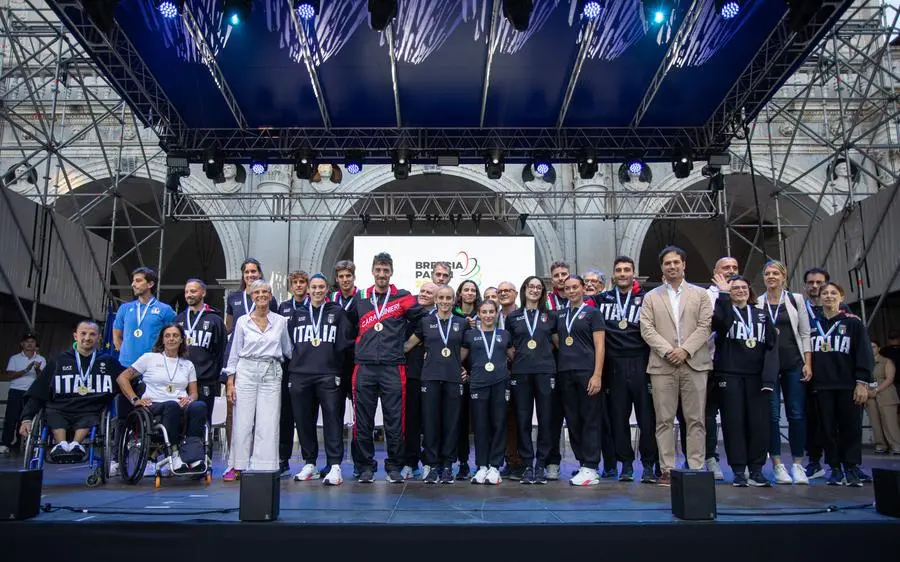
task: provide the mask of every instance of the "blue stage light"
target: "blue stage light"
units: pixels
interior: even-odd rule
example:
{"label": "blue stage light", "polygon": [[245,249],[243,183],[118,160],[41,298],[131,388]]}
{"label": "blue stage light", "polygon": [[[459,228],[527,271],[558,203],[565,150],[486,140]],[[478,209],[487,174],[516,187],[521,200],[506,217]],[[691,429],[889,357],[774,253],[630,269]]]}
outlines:
{"label": "blue stage light", "polygon": [[534,166],[536,173],[542,176],[548,173],[550,168],[550,164],[546,162],[536,162]]}
{"label": "blue stage light", "polygon": [[631,160],[628,164],[628,170],[630,174],[635,175],[639,175],[643,169],[644,165],[642,161],[638,160]]}
{"label": "blue stage light", "polygon": [[223,0],[223,12],[225,20],[232,26],[237,26],[249,19],[252,9],[252,0]]}
{"label": "blue stage light", "polygon": [[236,13],[232,13],[229,19],[230,24],[234,26],[239,25],[241,21],[239,15]]}
{"label": "blue stage light", "polygon": [[314,18],[318,13],[318,2],[314,2],[306,0],[299,0],[296,4],[296,11],[299,18],[303,20],[309,20]]}
{"label": "blue stage light", "polygon": [[594,0],[589,0],[584,2],[582,12],[582,16],[588,19],[592,20],[597,18],[600,14],[602,10],[601,2]]}
{"label": "blue stage light", "polygon": [[658,10],[654,12],[653,17],[653,23],[658,24],[660,24],[664,22],[665,18],[665,14],[662,10]]}
{"label": "blue stage light", "polygon": [[357,174],[361,172],[361,165],[355,162],[351,162],[346,164],[346,169],[348,173],[353,175]]}
{"label": "blue stage light", "polygon": [[261,175],[266,172],[268,167],[266,162],[256,159],[251,163],[251,172],[256,175]]}
{"label": "blue stage light", "polygon": [[729,20],[737,16],[740,12],[740,4],[735,0],[726,0],[723,4],[719,12],[722,18],[726,20]]}
{"label": "blue stage light", "polygon": [[163,17],[167,19],[171,19],[177,17],[178,13],[178,7],[177,3],[173,0],[157,0],[157,8],[159,12]]}

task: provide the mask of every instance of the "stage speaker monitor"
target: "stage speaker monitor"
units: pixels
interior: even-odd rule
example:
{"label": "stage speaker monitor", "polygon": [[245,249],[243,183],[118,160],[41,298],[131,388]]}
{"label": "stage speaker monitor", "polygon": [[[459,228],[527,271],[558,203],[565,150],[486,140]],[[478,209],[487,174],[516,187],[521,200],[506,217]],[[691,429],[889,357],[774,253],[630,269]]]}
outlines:
{"label": "stage speaker monitor", "polygon": [[280,506],[280,471],[243,471],[240,476],[240,496],[239,517],[241,521],[274,521],[278,518]]}
{"label": "stage speaker monitor", "polygon": [[16,471],[0,471],[0,520],[23,520],[32,518],[39,514],[40,508],[42,481],[42,470],[18,470]]}
{"label": "stage speaker monitor", "polygon": [[875,507],[877,512],[883,515],[900,518],[900,470],[895,470],[880,468],[873,468],[873,483],[875,499]]}
{"label": "stage speaker monitor", "polygon": [[682,520],[715,520],[717,513],[714,473],[705,471],[685,470],[671,470],[671,502],[673,515]]}

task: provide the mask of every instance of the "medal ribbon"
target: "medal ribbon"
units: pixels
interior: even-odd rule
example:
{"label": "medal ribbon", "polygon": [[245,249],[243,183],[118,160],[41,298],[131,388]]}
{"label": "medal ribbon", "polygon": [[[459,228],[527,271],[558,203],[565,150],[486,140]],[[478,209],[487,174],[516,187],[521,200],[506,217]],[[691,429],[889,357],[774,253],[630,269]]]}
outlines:
{"label": "medal ribbon", "polygon": [[380,321],[387,307],[389,300],[390,294],[388,293],[385,294],[385,299],[384,303],[379,310],[377,302],[377,293],[373,292],[371,299],[373,305],[377,320]]}
{"label": "medal ribbon", "polygon": [[324,303],[319,308],[319,316],[317,320],[315,319],[312,306],[311,300],[307,302],[310,318],[313,328],[313,335],[314,339],[320,339],[321,324],[324,307]]}
{"label": "medal ribbon", "polygon": [[571,330],[575,320],[583,308],[585,308],[586,304],[584,301],[576,311],[570,320],[571,307],[567,308],[566,319],[565,323],[567,332],[567,336],[571,336]]}
{"label": "medal ribbon", "polygon": [[444,332],[441,325],[442,320],[438,315],[437,320],[437,327],[442,341],[445,347],[448,347],[448,342],[451,324],[452,324],[452,315],[448,320],[446,335]]}
{"label": "medal ribbon", "polygon": [[732,305],[733,310],[737,318],[739,323],[744,327],[748,335],[748,339],[756,339],[754,336],[752,326],[752,307],[748,304],[746,307],[748,312],[747,317],[747,322],[745,323],[738,308],[734,305]]}
{"label": "medal ribbon", "polygon": [[486,340],[488,339],[483,330],[479,326],[479,331],[482,336],[483,345],[487,355],[487,361],[492,363],[492,359],[493,351],[495,346],[494,331],[491,332],[491,343],[489,348]]}
{"label": "medal ribbon", "polygon": [[191,310],[189,307],[186,311],[186,332],[188,337],[192,337],[194,331],[199,323],[200,319],[205,311],[202,308],[192,324],[190,317]]}
{"label": "medal ribbon", "polygon": [[533,337],[536,330],[538,316],[539,314],[539,310],[535,309],[534,325],[531,324],[529,320],[528,310],[523,310],[523,314],[528,332],[531,339],[535,338]]}
{"label": "medal ribbon", "polygon": [[136,309],[137,325],[137,329],[140,329],[142,323],[147,313],[151,307],[156,301],[155,297],[151,298],[151,299],[143,310],[143,314],[141,311],[141,305],[140,300],[135,301]]}
{"label": "medal ribbon", "polygon": [[623,307],[621,300],[621,294],[617,287],[615,290],[616,298],[616,303],[618,311],[620,316],[620,320],[624,320],[628,321],[627,312],[628,307],[633,293],[629,290]]}
{"label": "medal ribbon", "polygon": [[773,313],[771,305],[766,298],[766,304],[770,318],[773,324],[775,324],[781,307],[784,300],[784,291],[782,290],[774,313]]}
{"label": "medal ribbon", "polygon": [[81,360],[81,356],[76,349],[75,353],[76,359],[76,364],[79,374],[79,380],[83,382],[86,386],[93,368],[97,353],[95,349],[92,353],[90,361],[86,373],[82,370]]}

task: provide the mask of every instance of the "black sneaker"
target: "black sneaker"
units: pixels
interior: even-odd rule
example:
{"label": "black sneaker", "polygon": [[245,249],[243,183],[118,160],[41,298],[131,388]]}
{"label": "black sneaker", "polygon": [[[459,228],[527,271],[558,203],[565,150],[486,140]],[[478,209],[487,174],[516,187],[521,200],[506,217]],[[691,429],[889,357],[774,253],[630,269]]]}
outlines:
{"label": "black sneaker", "polygon": [[404,479],[402,475],[400,470],[393,469],[387,471],[386,477],[386,481],[390,483],[403,483]]}
{"label": "black sneaker", "polygon": [[632,465],[629,463],[624,463],[621,474],[619,476],[619,481],[624,482],[632,482],[634,479],[634,471]]}
{"label": "black sneaker", "polygon": [[514,467],[509,470],[509,478],[515,481],[519,481],[523,479],[523,475],[526,469],[523,467]]}
{"label": "black sneaker", "polygon": [[771,487],[770,480],[766,479],[762,472],[757,470],[750,473],[748,481],[749,486],[756,487]]}
{"label": "black sneaker", "polygon": [[370,483],[374,482],[374,471],[367,469],[362,469],[358,477],[358,483]]}
{"label": "black sneaker", "polygon": [[735,487],[748,487],[749,485],[748,479],[743,470],[734,470],[734,477],[732,485]]}
{"label": "black sneaker", "polygon": [[847,466],[844,475],[844,482],[847,486],[852,487],[863,487],[863,482],[860,474],[861,472],[859,468],[855,466]]}
{"label": "black sneaker", "polygon": [[826,484],[830,486],[842,486],[844,483],[844,476],[843,472],[840,467],[831,467],[830,472],[826,479]]}
{"label": "black sneaker", "polygon": [[430,470],[427,475],[424,479],[424,484],[429,485],[438,484],[441,478],[441,473],[440,469],[435,468]]}
{"label": "black sneaker", "polygon": [[460,479],[460,480],[468,478],[470,475],[470,468],[467,462],[461,462],[456,475],[456,479]]}
{"label": "black sneaker", "polygon": [[547,484],[548,480],[547,478],[546,469],[541,466],[537,466],[534,470],[532,481],[533,484],[542,485]]}
{"label": "black sneaker", "polygon": [[455,483],[455,479],[453,474],[452,467],[448,467],[441,470],[440,483],[443,484],[451,484]]}
{"label": "black sneaker", "polygon": [[657,484],[658,478],[656,474],[652,465],[644,464],[642,474],[641,483],[650,484]]}
{"label": "black sneaker", "polygon": [[615,479],[619,476],[618,471],[616,467],[612,468],[608,468],[603,470],[600,476],[603,479]]}
{"label": "black sneaker", "polygon": [[289,461],[281,461],[280,466],[280,476],[290,475],[290,468]]}
{"label": "black sneaker", "polygon": [[825,476],[825,472],[823,468],[820,463],[816,462],[811,462],[806,466],[805,470],[807,478],[810,480],[818,478]]}
{"label": "black sneaker", "polygon": [[871,476],[864,472],[860,467],[856,466],[855,469],[860,482],[865,483],[872,483],[873,480]]}
{"label": "black sneaker", "polygon": [[519,479],[521,484],[526,485],[530,485],[534,483],[535,474],[534,476],[534,470],[529,466],[524,469]]}

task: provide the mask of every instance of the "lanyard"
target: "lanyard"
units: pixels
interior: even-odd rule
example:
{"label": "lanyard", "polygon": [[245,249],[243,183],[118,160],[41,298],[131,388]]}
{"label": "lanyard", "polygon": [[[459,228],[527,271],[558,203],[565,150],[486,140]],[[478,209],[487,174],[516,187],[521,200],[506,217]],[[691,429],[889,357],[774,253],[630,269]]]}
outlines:
{"label": "lanyard", "polygon": [[337,299],[339,303],[345,311],[348,311],[351,305],[355,298],[355,296],[351,297],[344,302],[344,298],[342,293],[339,290],[337,293]]}
{"label": "lanyard", "polygon": [[816,328],[817,331],[822,338],[826,340],[831,335],[835,328],[841,324],[840,320],[833,325],[832,325],[830,329],[826,332],[824,332],[821,324],[818,318],[815,318]]}
{"label": "lanyard", "polygon": [[76,349],[75,356],[76,354],[76,365],[80,376],[80,380],[85,381],[86,376],[90,375],[93,368],[96,357],[96,350],[93,351],[91,357],[86,373],[83,371],[81,363],[81,356]]}
{"label": "lanyard", "polygon": [[247,298],[247,294],[248,293],[244,292],[242,293],[244,309],[245,313],[249,315],[250,314],[255,310],[255,303],[249,304],[248,303]]}
{"label": "lanyard", "polygon": [[486,340],[488,339],[483,330],[479,326],[479,332],[481,333],[483,345],[487,355],[487,361],[490,363],[492,359],[493,352],[496,342],[494,336],[494,331],[491,331],[491,343],[489,348]]}
{"label": "lanyard", "polygon": [[632,291],[629,290],[623,307],[621,300],[621,296],[620,292],[617,287],[615,290],[617,308],[620,316],[620,320],[628,320],[627,315],[627,311],[632,295]]}
{"label": "lanyard", "polygon": [[784,300],[784,291],[782,290],[774,313],[772,312],[772,308],[767,297],[765,300],[769,315],[774,325],[777,321],[777,317],[780,311],[780,309]]}
{"label": "lanyard", "polygon": [[748,302],[747,307],[747,322],[745,323],[738,308],[734,305],[731,306],[737,318],[739,323],[745,328],[746,332],[751,339],[753,337],[752,322],[752,312],[751,307]]}
{"label": "lanyard", "polygon": [[315,319],[312,306],[311,300],[307,302],[308,308],[309,313],[313,328],[313,339],[320,339],[321,324],[324,307],[324,302],[319,308],[319,314],[318,319]]}
{"label": "lanyard", "polygon": [[137,322],[137,326],[139,329],[147,313],[152,305],[157,301],[155,297],[151,299],[143,310],[143,314],[141,311],[141,305],[140,300],[135,301],[136,309]]}
{"label": "lanyard", "polygon": [[445,347],[448,346],[449,335],[452,322],[452,315],[448,320],[447,329],[445,334],[442,328],[442,320],[438,315],[437,320],[437,327],[442,341]]}
{"label": "lanyard", "polygon": [[189,307],[186,311],[186,331],[188,336],[191,337],[199,322],[204,312],[203,308],[199,313],[192,324],[190,316],[191,311]]}
{"label": "lanyard", "polygon": [[571,316],[570,320],[571,307],[567,308],[566,319],[566,325],[567,335],[571,335],[572,326],[574,325],[574,322],[578,315],[581,311],[587,304],[583,302],[580,307],[576,310],[575,314]]}
{"label": "lanyard", "polygon": [[177,372],[180,362],[180,357],[176,359],[176,365],[174,371],[170,374],[168,366],[168,356],[166,356],[164,352],[160,354],[163,356],[164,362],[164,366],[166,370],[168,379],[171,384],[177,374]]}
{"label": "lanyard", "polygon": [[532,325],[529,318],[528,310],[523,310],[523,314],[528,332],[530,336],[533,340],[536,329],[538,322],[539,309],[535,309],[534,324]]}
{"label": "lanyard", "polygon": [[390,294],[388,293],[385,294],[385,300],[383,304],[379,310],[377,300],[377,293],[373,292],[371,299],[377,319],[380,321],[387,307],[389,300]]}

